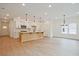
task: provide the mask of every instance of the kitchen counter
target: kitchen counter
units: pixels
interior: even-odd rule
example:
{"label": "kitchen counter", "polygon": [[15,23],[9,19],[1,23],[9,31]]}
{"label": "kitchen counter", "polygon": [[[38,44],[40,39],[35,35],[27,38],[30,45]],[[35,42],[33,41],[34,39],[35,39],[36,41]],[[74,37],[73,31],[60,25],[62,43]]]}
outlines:
{"label": "kitchen counter", "polygon": [[22,42],[34,40],[42,39],[43,37],[43,32],[29,32],[23,31],[21,32],[20,33],[20,42]]}

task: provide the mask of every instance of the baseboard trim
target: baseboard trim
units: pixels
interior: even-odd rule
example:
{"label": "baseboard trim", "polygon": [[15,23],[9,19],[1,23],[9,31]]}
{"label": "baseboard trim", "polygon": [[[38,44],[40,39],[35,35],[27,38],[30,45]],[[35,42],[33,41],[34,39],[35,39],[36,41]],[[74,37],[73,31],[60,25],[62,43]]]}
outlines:
{"label": "baseboard trim", "polygon": [[55,38],[62,38],[66,39],[77,40],[79,41],[79,39],[69,38],[62,37],[54,36],[52,37]]}

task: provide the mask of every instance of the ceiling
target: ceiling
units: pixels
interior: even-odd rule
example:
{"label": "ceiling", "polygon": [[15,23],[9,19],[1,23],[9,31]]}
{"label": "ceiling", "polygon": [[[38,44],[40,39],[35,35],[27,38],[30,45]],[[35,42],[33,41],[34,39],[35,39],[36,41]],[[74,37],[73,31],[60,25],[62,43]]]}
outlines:
{"label": "ceiling", "polygon": [[5,17],[7,13],[8,15],[9,13],[9,17],[11,18],[20,17],[24,17],[26,13],[32,17],[32,16],[36,16],[36,18],[42,17],[44,19],[54,19],[58,18],[63,17],[63,14],[66,14],[66,16],[73,16],[74,14],[74,16],[79,14],[79,4],[77,3],[78,4],[74,3],[76,4],[68,3],[52,3],[51,6],[53,7],[47,7],[50,5],[47,3],[26,3],[23,7],[22,3],[0,3],[0,18]]}

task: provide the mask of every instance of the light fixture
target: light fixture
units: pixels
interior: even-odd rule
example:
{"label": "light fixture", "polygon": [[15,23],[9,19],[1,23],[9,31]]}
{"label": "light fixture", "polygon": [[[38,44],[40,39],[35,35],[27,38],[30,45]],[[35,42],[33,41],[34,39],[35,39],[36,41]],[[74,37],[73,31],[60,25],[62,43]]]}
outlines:
{"label": "light fixture", "polygon": [[34,18],[34,23],[35,21],[35,16],[33,16]]}
{"label": "light fixture", "polygon": [[27,20],[27,16],[28,14],[26,12],[25,16],[26,14],[26,22]]}
{"label": "light fixture", "polygon": [[48,8],[49,7],[51,7],[53,6],[49,4]]}
{"label": "light fixture", "polygon": [[68,26],[66,23],[65,17],[66,15],[64,13],[63,17],[64,17],[63,21],[63,25],[60,26]]}
{"label": "light fixture", "polygon": [[24,2],[22,5],[23,6],[25,6]]}

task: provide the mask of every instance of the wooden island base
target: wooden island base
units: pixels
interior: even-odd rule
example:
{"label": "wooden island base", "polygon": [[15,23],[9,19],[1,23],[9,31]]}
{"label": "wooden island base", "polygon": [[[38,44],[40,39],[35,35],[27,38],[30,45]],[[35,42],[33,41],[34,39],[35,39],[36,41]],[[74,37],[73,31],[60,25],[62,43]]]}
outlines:
{"label": "wooden island base", "polygon": [[20,42],[22,43],[26,41],[36,40],[44,38],[43,37],[43,32],[20,32]]}

